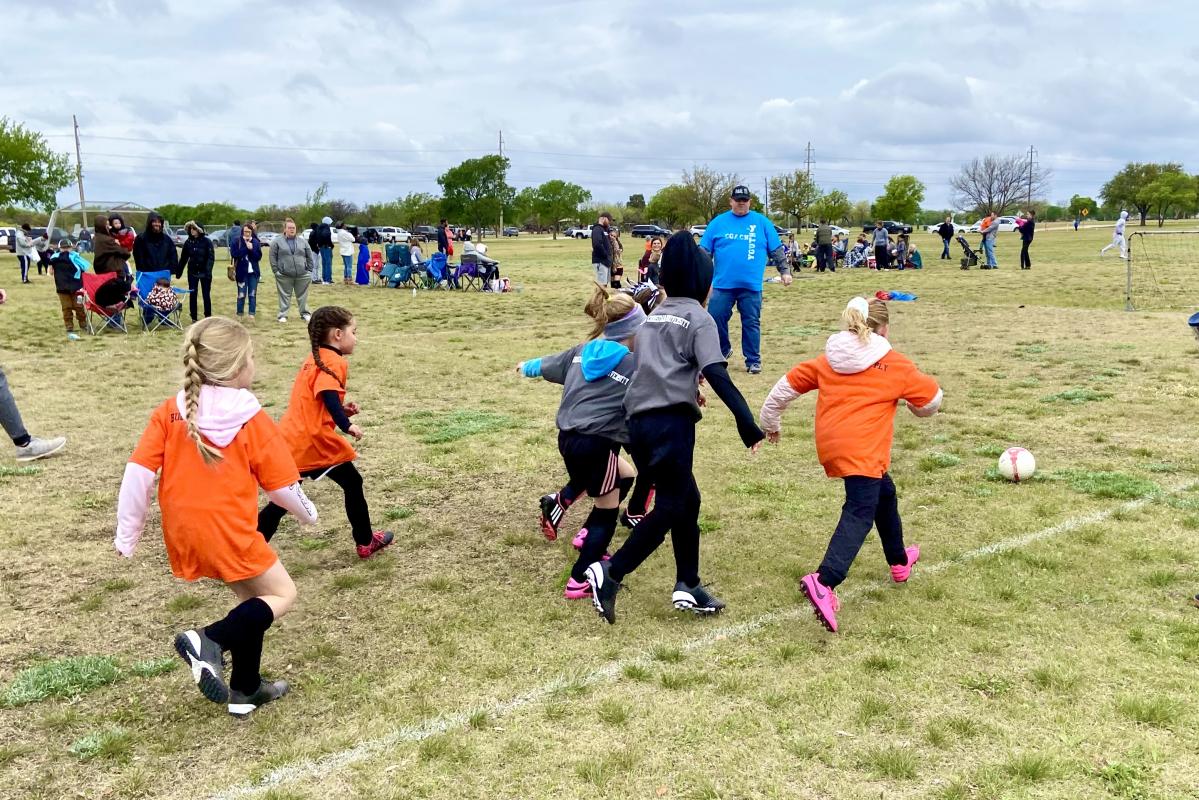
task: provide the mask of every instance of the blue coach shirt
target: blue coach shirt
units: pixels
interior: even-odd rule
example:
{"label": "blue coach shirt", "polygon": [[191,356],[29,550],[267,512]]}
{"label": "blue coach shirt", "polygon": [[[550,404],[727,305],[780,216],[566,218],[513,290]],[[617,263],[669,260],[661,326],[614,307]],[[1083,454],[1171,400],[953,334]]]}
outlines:
{"label": "blue coach shirt", "polygon": [[699,246],[711,253],[714,261],[713,289],[750,289],[761,292],[768,255],[782,244],[772,222],[762,214],[752,210],[743,216],[737,216],[730,210],[717,216],[709,222]]}

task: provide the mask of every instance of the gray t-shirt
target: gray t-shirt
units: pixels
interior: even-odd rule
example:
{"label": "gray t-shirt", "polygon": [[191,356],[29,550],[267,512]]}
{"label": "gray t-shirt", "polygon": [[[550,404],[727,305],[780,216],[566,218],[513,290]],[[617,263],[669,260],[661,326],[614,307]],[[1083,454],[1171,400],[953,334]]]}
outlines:
{"label": "gray t-shirt", "polygon": [[636,357],[630,351],[607,375],[588,382],[583,375],[581,352],[585,345],[580,344],[564,352],[541,358],[541,375],[545,380],[563,385],[564,389],[556,421],[558,429],[604,437],[616,442],[627,443],[629,438],[624,409],[624,399],[636,365]]}
{"label": "gray t-shirt", "polygon": [[720,348],[716,324],[705,308],[695,300],[687,298],[668,298],[650,314],[636,335],[637,366],[623,404],[629,415],[677,405],[688,405],[693,408],[697,419],[701,416],[697,398],[699,372],[709,365],[727,363]]}

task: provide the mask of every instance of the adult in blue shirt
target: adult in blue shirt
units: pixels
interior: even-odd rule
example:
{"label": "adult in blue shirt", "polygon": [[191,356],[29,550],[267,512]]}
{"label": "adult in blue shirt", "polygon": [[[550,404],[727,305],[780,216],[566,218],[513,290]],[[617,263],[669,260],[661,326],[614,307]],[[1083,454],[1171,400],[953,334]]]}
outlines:
{"label": "adult in blue shirt", "polygon": [[755,374],[761,373],[760,340],[760,319],[764,273],[768,259],[777,266],[784,285],[789,286],[793,280],[785,259],[784,248],[773,223],[764,215],[750,209],[750,192],[747,186],[739,185],[732,190],[730,200],[731,209],[709,221],[699,246],[713,256],[714,274],[708,308],[717,325],[721,350],[727,360],[732,350],[728,332],[728,324],[735,304],[740,315],[742,328],[741,347],[748,373]]}

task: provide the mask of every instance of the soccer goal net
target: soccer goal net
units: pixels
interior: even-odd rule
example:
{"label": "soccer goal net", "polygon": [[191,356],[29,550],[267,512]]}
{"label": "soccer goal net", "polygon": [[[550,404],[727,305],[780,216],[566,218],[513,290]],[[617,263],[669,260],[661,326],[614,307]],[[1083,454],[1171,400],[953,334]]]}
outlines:
{"label": "soccer goal net", "polygon": [[1125,301],[1126,310],[1156,310],[1179,309],[1199,310],[1199,230],[1178,230],[1174,231],[1136,231],[1128,237],[1128,256]]}

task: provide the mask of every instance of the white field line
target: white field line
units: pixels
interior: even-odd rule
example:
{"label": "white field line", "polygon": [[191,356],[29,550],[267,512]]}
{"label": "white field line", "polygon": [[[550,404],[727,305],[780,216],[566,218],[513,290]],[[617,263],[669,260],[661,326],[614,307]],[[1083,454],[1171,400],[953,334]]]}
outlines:
{"label": "white field line", "polygon": [[[601,683],[618,677],[628,666],[651,664],[650,648],[639,656],[606,664],[595,669],[572,677],[557,678],[507,700],[499,700],[459,712],[434,718],[420,724],[398,728],[383,736],[361,742],[353,747],[316,758],[300,760],[273,770],[258,781],[234,786],[209,796],[209,800],[233,800],[254,796],[273,788],[299,781],[318,780],[344,767],[357,763],[401,744],[421,741],[450,730],[466,727],[472,715],[481,712],[494,720],[538,703],[567,687]],[[922,566],[915,574],[919,577],[937,574],[959,565],[1007,551],[1019,549],[1110,518],[1114,515],[1139,509],[1161,498],[1199,487],[1199,481],[1193,481],[1106,509],[1067,519],[1050,527],[993,543],[962,553],[953,559]],[[808,616],[812,612],[805,601],[785,610],[763,614],[745,622],[719,627],[682,645],[681,649],[686,652],[702,650],[718,642],[746,637],[772,624]],[[875,586],[860,586],[840,592],[843,600],[859,596]]]}

